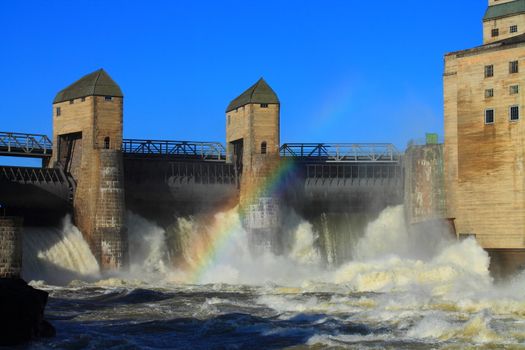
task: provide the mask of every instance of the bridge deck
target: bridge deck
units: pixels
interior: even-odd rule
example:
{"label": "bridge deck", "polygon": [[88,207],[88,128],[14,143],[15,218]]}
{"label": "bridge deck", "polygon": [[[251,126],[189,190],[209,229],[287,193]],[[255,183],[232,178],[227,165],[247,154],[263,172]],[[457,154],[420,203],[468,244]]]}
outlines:
{"label": "bridge deck", "polygon": [[38,134],[27,134],[23,133],[1,132],[0,130],[0,156],[32,157],[35,158],[49,158],[52,154],[52,142],[46,135]]}
{"label": "bridge deck", "polygon": [[[363,144],[341,143],[287,143],[280,146],[280,155],[284,158],[292,158],[299,161],[325,163],[400,163],[401,156],[393,144]],[[121,148],[125,158],[158,159],[176,159],[224,162],[226,158],[226,149],[221,143],[216,142],[156,140],[132,139],[124,139]],[[52,154],[53,143],[46,135],[5,132],[0,132],[0,156],[8,156],[50,158]]]}

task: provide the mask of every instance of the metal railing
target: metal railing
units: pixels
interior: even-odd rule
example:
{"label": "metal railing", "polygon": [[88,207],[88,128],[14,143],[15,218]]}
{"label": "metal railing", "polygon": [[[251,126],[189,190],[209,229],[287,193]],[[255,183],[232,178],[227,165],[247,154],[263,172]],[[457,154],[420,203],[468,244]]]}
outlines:
{"label": "metal railing", "polygon": [[38,157],[40,158],[45,157],[51,157],[52,153],[52,142],[46,135],[38,134],[17,133],[9,132],[0,132],[0,156]]}
{"label": "metal railing", "polygon": [[369,162],[374,163],[398,163],[400,160],[400,154],[393,144],[360,144],[340,143],[336,144],[314,143],[289,143],[281,145],[280,152],[281,157],[288,157],[317,162],[350,163],[365,163]]}
{"label": "metal railing", "polygon": [[226,152],[224,146],[217,142],[174,141],[153,140],[127,139],[123,139],[122,150],[124,154],[131,155],[143,155],[165,157],[176,157],[183,158],[200,159],[208,161],[224,161],[226,158]]}

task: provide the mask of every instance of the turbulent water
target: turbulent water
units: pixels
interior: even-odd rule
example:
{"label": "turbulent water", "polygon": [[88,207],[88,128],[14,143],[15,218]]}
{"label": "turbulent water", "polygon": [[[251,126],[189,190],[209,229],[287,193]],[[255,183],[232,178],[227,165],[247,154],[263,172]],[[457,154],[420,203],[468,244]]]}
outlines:
{"label": "turbulent water", "polygon": [[217,214],[213,219],[181,218],[167,232],[136,215],[129,214],[131,266],[128,272],[113,276],[100,276],[98,267],[80,233],[66,218],[62,228],[48,231],[29,229],[24,234],[24,277],[33,280],[32,284],[50,292],[47,316],[57,329],[58,337],[32,344],[31,348],[102,349],[305,349],[340,348],[363,349],[525,349],[525,276],[519,275],[504,284],[495,284],[488,273],[489,257],[472,239],[459,242],[432,232],[417,236],[406,231],[402,206],[386,209],[357,236],[352,232],[338,232],[352,237],[353,244],[346,253],[353,260],[335,264],[336,239],[306,221],[291,219],[285,256],[275,256],[270,253],[251,255],[246,234],[235,211]]}

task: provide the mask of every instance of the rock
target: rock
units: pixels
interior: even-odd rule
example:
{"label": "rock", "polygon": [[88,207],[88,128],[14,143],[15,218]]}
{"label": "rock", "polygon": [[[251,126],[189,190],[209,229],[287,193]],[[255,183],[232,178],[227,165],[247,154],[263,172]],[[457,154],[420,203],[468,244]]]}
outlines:
{"label": "rock", "polygon": [[41,337],[53,337],[55,334],[55,330],[51,324],[44,320],[44,312],[48,297],[48,293],[44,291],[36,289],[30,286],[23,279],[9,278],[0,278],[0,346],[11,346],[20,344]]}

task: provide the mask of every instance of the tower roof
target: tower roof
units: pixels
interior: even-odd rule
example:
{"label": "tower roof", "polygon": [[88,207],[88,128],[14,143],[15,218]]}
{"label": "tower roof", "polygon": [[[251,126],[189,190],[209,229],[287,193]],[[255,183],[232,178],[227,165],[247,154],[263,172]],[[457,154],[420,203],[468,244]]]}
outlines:
{"label": "tower roof", "polygon": [[115,82],[102,68],[85,76],[80,79],[59,92],[52,103],[58,103],[78,98],[89,96],[104,96],[123,97],[121,89]]}
{"label": "tower roof", "polygon": [[239,96],[232,101],[231,101],[226,110],[226,112],[236,109],[243,106],[247,104],[255,103],[262,104],[280,104],[279,100],[276,94],[270,86],[266,82],[262,77],[254,85],[249,88]]}
{"label": "tower roof", "polygon": [[489,6],[487,10],[483,19],[485,21],[494,19],[502,17],[505,17],[518,14],[525,12],[525,0],[517,0],[513,1],[504,3],[491,6]]}

